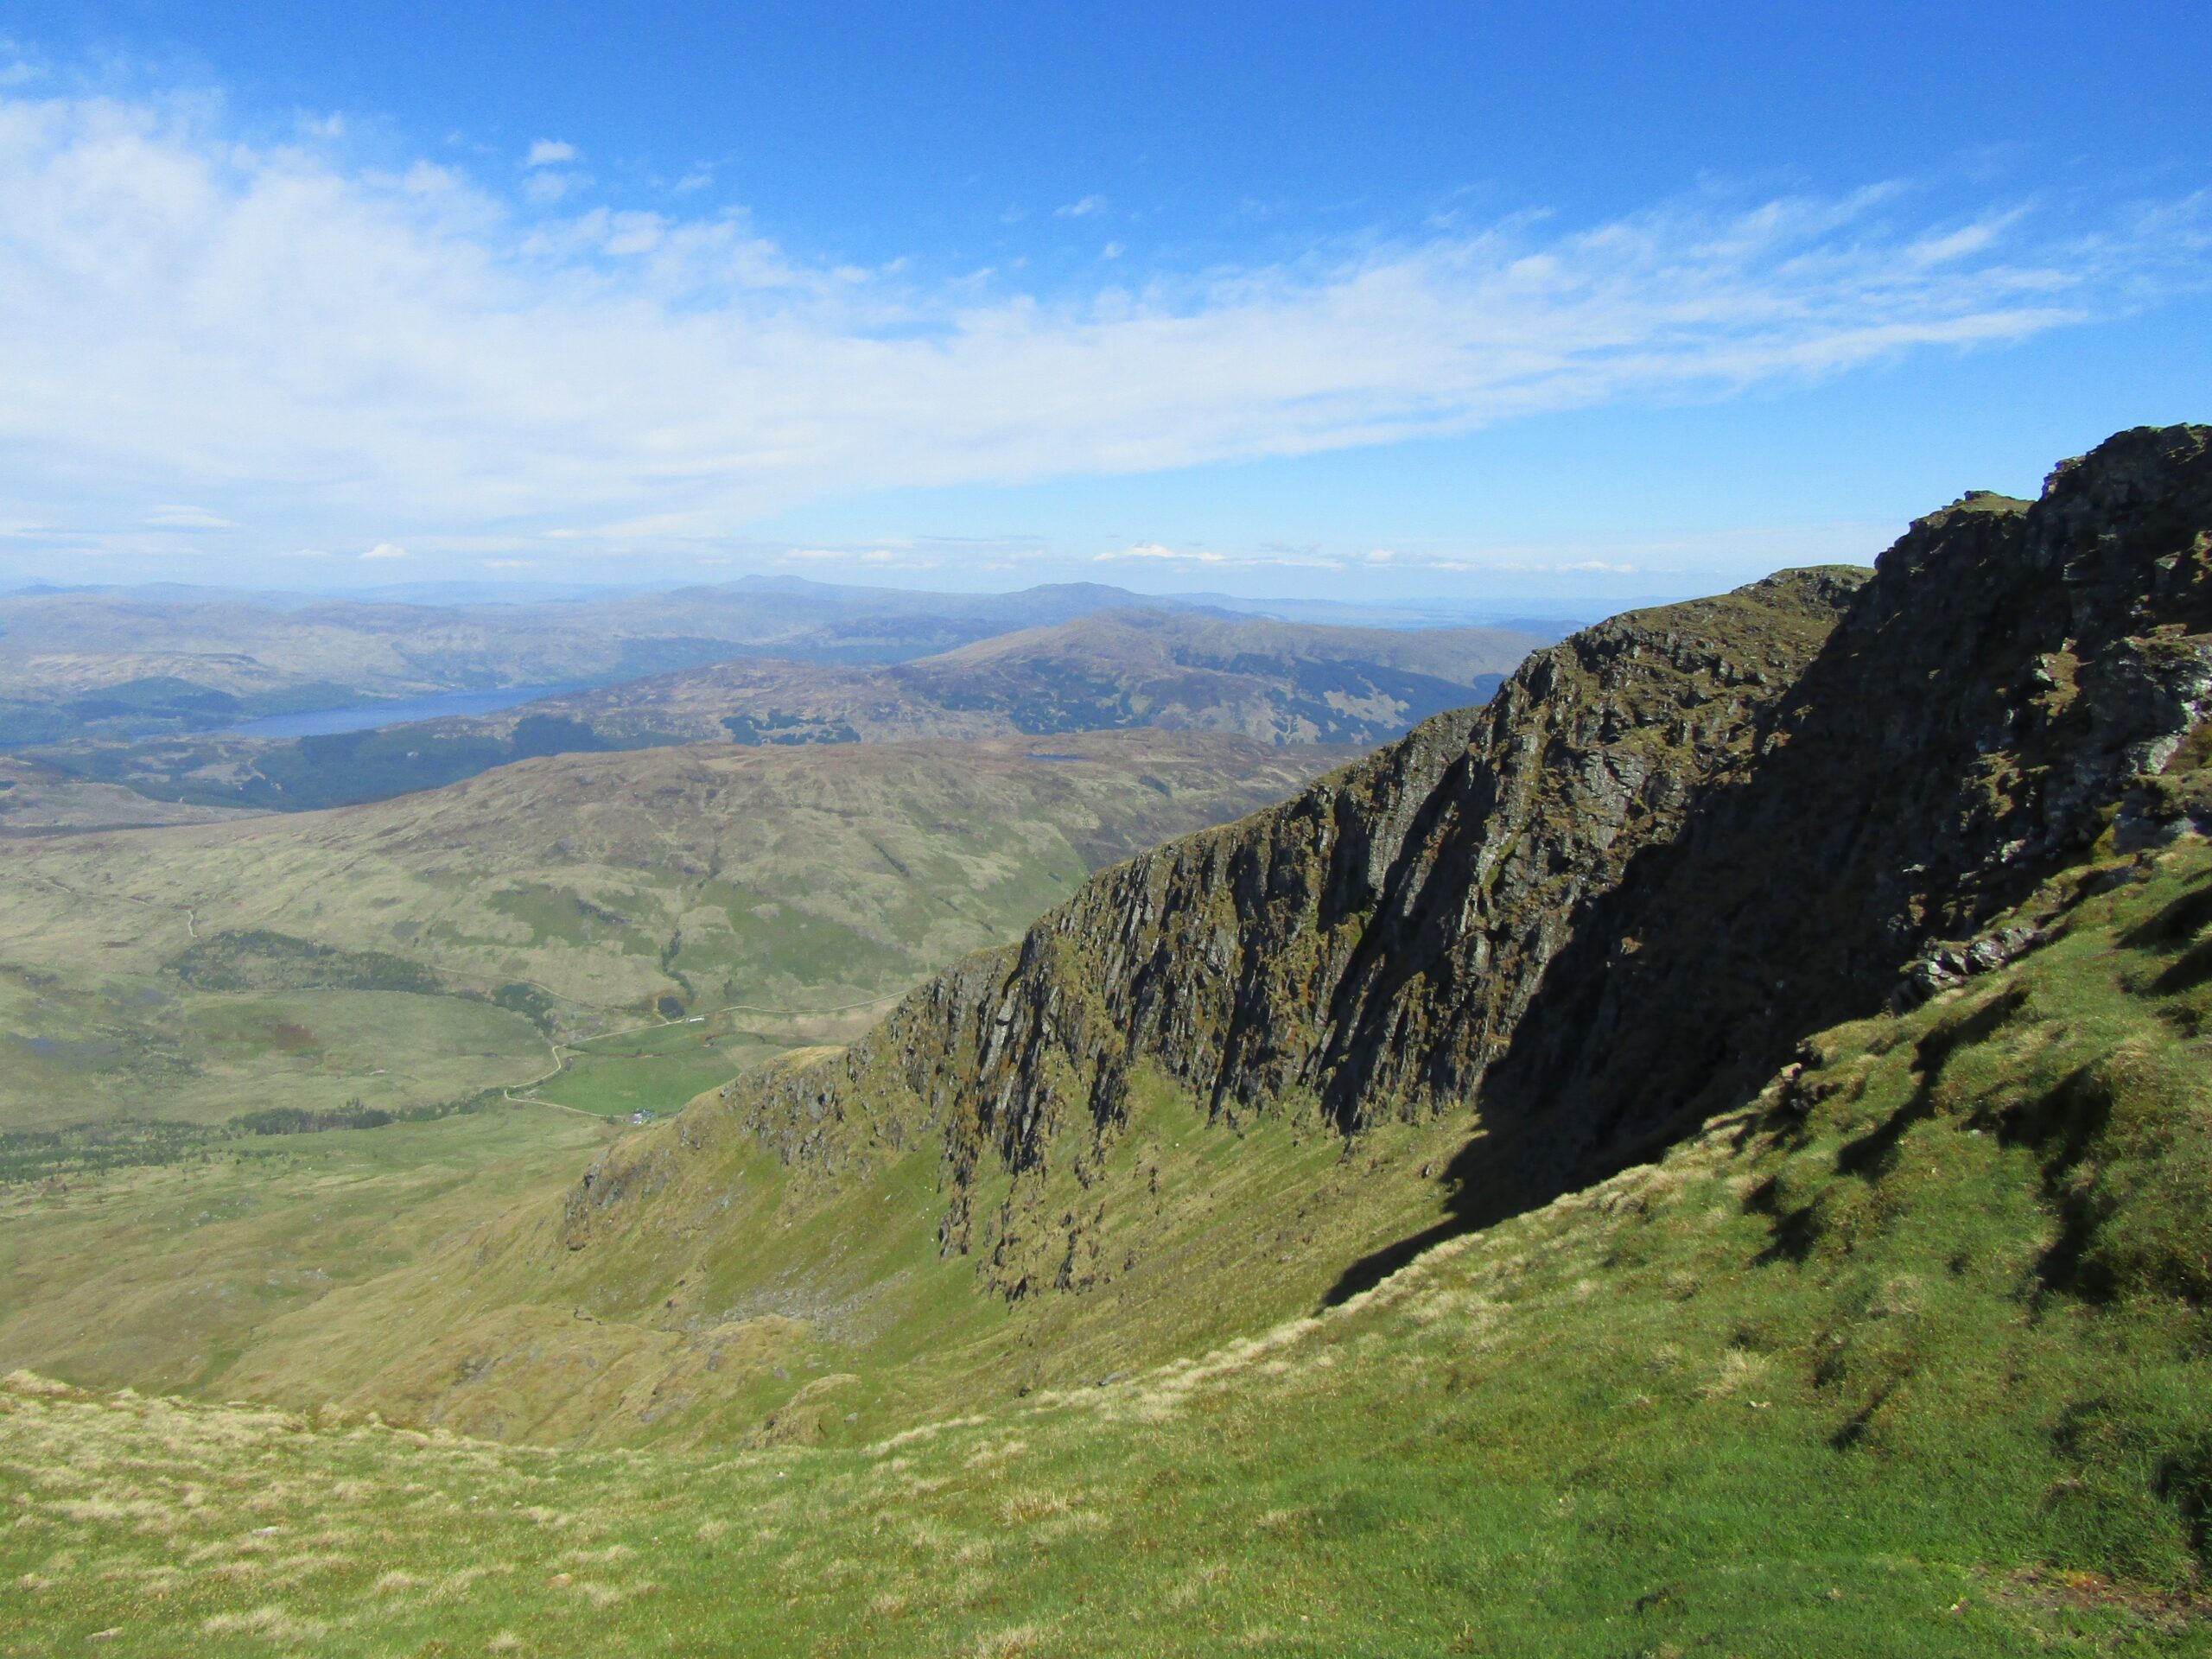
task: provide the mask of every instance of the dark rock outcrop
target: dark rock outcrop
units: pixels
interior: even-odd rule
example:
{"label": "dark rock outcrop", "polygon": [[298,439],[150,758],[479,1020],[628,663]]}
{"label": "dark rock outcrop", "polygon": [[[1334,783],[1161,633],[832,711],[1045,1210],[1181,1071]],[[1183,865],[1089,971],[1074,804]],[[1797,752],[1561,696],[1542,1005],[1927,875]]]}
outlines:
{"label": "dark rock outcrop", "polygon": [[2037,505],[1976,495],[1920,521],[1890,550],[1812,664],[1771,714],[1756,764],[1701,800],[1680,837],[1645,853],[1552,965],[1544,993],[1483,1102],[1486,1112],[1542,1119],[1542,1173],[1572,1180],[1613,1150],[1727,1105],[1764,1078],[1805,1032],[1879,1010],[1905,965],[1933,942],[1968,938],[2056,867],[2087,852],[2135,780],[2164,767],[2212,704],[2212,430],[2131,431],[2056,471]]}

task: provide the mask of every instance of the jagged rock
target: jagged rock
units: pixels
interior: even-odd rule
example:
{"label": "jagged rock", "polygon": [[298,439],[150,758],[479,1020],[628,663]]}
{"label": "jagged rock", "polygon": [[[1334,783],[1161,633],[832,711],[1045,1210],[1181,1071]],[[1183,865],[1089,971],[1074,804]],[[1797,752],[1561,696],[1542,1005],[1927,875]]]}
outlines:
{"label": "jagged rock", "polygon": [[1941,943],[1908,965],[1889,1002],[1892,1012],[1903,1013],[1924,1002],[1942,991],[1954,988],[1974,976],[1992,971],[2047,942],[2050,935],[2046,929],[2024,923],[2016,923],[1967,943]]}

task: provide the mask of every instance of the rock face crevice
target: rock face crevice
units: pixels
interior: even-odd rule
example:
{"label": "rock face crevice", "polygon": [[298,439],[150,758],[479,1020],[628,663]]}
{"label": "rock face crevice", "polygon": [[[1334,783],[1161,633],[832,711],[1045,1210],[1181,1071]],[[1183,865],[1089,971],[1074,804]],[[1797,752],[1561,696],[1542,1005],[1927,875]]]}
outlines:
{"label": "rock face crevice", "polygon": [[2107,833],[2154,839],[2199,806],[2175,779],[2212,696],[2212,429],[2126,432],[2056,471],[2037,504],[1976,494],[1916,523],[1875,570],[1788,571],[1720,598],[1621,616],[1529,658],[1484,708],[1437,716],[1389,747],[1240,823],[1182,839],[1103,873],[1013,947],[973,957],[913,993],[876,1031],[832,1060],[743,1078],[727,1093],[728,1119],[786,1162],[831,1180],[886,1154],[934,1147],[943,1163],[942,1249],[974,1253],[983,1281],[1007,1295],[1039,1290],[1035,1262],[1077,1255],[1084,1205],[1041,1203],[1048,1180],[1099,1183],[1140,1074],[1162,1073],[1228,1129],[1262,1113],[1304,1113],[1353,1141],[1382,1122],[1456,1113],[1485,1131],[1479,1159],[1461,1159],[1469,1214],[1540,1200],[1756,1086],[1807,1031],[1879,1009],[1930,942],[1961,938]]}

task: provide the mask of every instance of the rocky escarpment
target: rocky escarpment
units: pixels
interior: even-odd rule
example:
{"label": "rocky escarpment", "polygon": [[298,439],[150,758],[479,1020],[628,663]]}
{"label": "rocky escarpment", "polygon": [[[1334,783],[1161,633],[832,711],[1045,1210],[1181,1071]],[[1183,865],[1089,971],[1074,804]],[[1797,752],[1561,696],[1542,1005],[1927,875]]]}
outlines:
{"label": "rocky escarpment", "polygon": [[1727,1104],[1771,1072],[1801,1034],[1881,1008],[1933,942],[1962,940],[2107,834],[2125,846],[2172,834],[2202,802],[2178,775],[2196,761],[2183,747],[2212,705],[2212,429],[2185,428],[2128,432],[2055,472],[2037,504],[1976,495],[1919,522],[1892,550],[1760,736],[1758,764],[1700,804],[1675,842],[1643,855],[1551,965],[1545,987],[1482,1103],[1492,1120],[1540,1121],[1540,1166],[1553,1180],[1577,1179],[1592,1163]]}
{"label": "rocky escarpment", "polygon": [[[984,1244],[985,1274],[1007,1291],[1028,1287],[1039,1264],[1068,1259],[1078,1217],[1043,1200],[1062,1167],[1089,1187],[1102,1173],[1137,1071],[1150,1067],[1198,1096],[1224,1124],[1260,1111],[1317,1110],[1343,1130],[1455,1102],[1481,1077],[1590,899],[1610,890],[1637,849],[1675,835],[1701,792],[1748,760],[1765,710],[1812,661],[1864,574],[1843,569],[1789,572],[1728,595],[1614,620],[1531,658],[1484,709],[1442,716],[1273,810],[1165,847],[1103,874],[1010,950],[975,957],[915,994],[880,1028],[826,1070],[788,1071],[736,1085],[733,1105],[786,1160],[834,1173],[878,1144],[899,1150],[919,1135],[942,1135],[950,1179],[940,1237],[949,1250]],[[1014,1178],[989,1217],[974,1212],[980,1177],[995,1168]]]}
{"label": "rocky escarpment", "polygon": [[[2212,463],[2203,428],[2126,433],[2056,473],[2036,505],[1977,494],[1917,523],[1874,572],[1792,571],[1719,599],[1624,616],[1529,658],[1485,709],[1443,717],[1281,806],[1105,871],[1012,949],[973,958],[914,994],[883,1027],[838,1058],[734,1084],[723,1113],[793,1168],[838,1181],[884,1153],[935,1147],[943,1160],[942,1248],[974,1253],[987,1282],[1013,1295],[1067,1281],[1116,1141],[1137,1083],[1162,1075],[1231,1133],[1258,1114],[1301,1115],[1351,1141],[1386,1122],[1455,1114],[1477,1136],[1453,1167],[1465,1219],[1545,1198],[1742,1094],[1810,1030],[1880,1008],[1935,943],[1958,939],[2100,837],[2167,834],[2198,798],[2174,780],[2212,696]],[[658,1143],[612,1157],[594,1192],[632,1191],[625,1163],[676,1155]],[[601,1200],[578,1195],[568,1228],[586,1238]]]}

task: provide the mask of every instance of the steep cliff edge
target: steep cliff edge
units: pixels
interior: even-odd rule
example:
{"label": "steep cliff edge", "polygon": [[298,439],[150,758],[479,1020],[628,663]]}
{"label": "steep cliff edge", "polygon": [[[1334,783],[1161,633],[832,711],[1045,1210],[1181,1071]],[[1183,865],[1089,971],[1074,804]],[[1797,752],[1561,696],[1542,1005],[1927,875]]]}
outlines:
{"label": "steep cliff edge", "polygon": [[1732,1103],[1765,1078],[1805,1033],[1873,1012],[1891,998],[1906,964],[1936,941],[1967,939],[2045,875],[2109,835],[2123,849],[2166,837],[2204,810],[2181,747],[2212,705],[2212,429],[2126,432],[2056,472],[2035,505],[1977,495],[1921,521],[1894,547],[1761,735],[1758,764],[1700,803],[1674,845],[1643,855],[1554,963],[1510,1058],[1484,1094],[1486,1112],[1542,1121],[1544,1169],[1557,1181],[1585,1179],[1592,1164]]}

